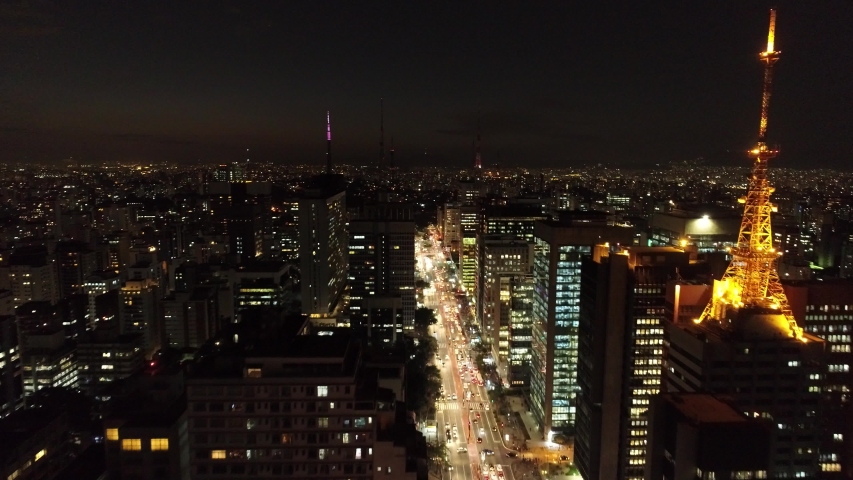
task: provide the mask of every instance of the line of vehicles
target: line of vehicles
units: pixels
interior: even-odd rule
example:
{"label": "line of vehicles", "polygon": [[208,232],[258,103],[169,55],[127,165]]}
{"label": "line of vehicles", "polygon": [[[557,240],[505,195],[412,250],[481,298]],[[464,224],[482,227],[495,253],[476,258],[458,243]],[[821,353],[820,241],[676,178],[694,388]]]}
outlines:
{"label": "line of vehicles", "polygon": [[[437,353],[435,361],[444,367],[451,359],[450,354],[455,356],[458,377],[462,385],[462,393],[447,394],[443,384],[440,390],[440,398],[444,401],[461,401],[463,407],[468,409],[469,432],[477,435],[476,443],[482,445],[488,432],[480,411],[490,411],[490,405],[487,399],[481,398],[480,389],[475,387],[484,385],[483,377],[470,355],[466,339],[463,331],[461,313],[463,303],[458,297],[465,295],[457,289],[455,278],[442,278],[441,274],[436,274],[433,281],[439,301],[440,314],[445,328],[447,353],[442,356]],[[486,457],[495,457],[495,451],[489,448],[484,448],[479,452],[480,464],[472,465],[474,477],[478,477],[480,472],[482,480],[504,480],[503,466],[499,464],[490,464],[485,461]],[[455,424],[444,430],[448,445],[452,442],[457,444],[456,453],[460,455],[468,453],[468,445],[464,439],[460,440],[458,429]],[[511,452],[506,457],[514,458],[517,453]],[[497,425],[490,429],[498,433]]]}

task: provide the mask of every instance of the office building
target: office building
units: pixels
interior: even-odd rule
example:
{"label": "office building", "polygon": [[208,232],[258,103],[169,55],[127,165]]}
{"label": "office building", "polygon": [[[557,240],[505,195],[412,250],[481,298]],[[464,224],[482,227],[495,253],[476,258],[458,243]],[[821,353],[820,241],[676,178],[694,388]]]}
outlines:
{"label": "office building", "polygon": [[[356,329],[372,327],[373,333],[390,328],[393,335],[382,335],[386,339],[397,336],[414,328],[415,294],[415,225],[413,221],[403,220],[391,221],[379,220],[356,220],[349,223],[349,246],[350,324]],[[401,314],[399,323],[395,311]],[[386,310],[381,312],[375,309]]]}
{"label": "office building", "polygon": [[824,410],[821,388],[826,367],[825,341],[806,332],[800,338],[792,337],[789,323],[783,314],[775,312],[743,308],[723,328],[718,321],[707,320],[700,323],[674,324],[667,323],[665,327],[665,383],[668,392],[703,392],[730,397],[738,409],[749,416],[771,420],[776,427],[772,431],[772,448],[768,462],[767,478],[814,478],[820,475],[819,454]]}
{"label": "office building", "polygon": [[107,385],[116,380],[127,378],[142,369],[145,361],[143,339],[142,335],[137,333],[119,334],[117,326],[111,326],[102,324],[95,330],[84,334],[79,337],[77,344],[77,355],[79,387],[90,395],[94,395]]}
{"label": "office building", "polygon": [[689,209],[675,209],[668,212],[655,212],[652,216],[650,222],[650,231],[649,246],[676,246],[695,245],[699,253],[714,252],[723,252],[727,249],[737,244],[739,227],[741,223],[741,212],[735,210],[710,207],[693,207]]}
{"label": "office building", "polygon": [[519,275],[526,275],[532,273],[533,244],[518,239],[514,236],[496,235],[482,235],[481,239],[483,252],[481,270],[482,278],[477,307],[483,312],[480,321],[480,328],[486,343],[490,343],[502,378],[506,379],[508,371],[510,324],[511,296],[510,286],[512,278]]}
{"label": "office building", "polygon": [[853,279],[833,279],[820,281],[792,282],[783,285],[794,316],[805,331],[824,340],[827,346],[826,370],[823,374],[821,388],[825,399],[822,423],[822,439],[820,443],[820,469],[822,478],[846,478],[853,475],[853,398],[853,379],[849,369],[853,362],[853,352],[851,346],[851,336],[853,332],[853,300]]}
{"label": "office building", "polygon": [[314,179],[318,185],[314,188],[308,189],[299,201],[299,225],[300,237],[299,248],[301,283],[302,313],[324,317],[336,316],[340,306],[347,279],[348,258],[346,222],[346,195],[344,182],[341,176],[332,175]]}
{"label": "office building", "polygon": [[462,205],[460,208],[460,238],[459,265],[461,272],[462,290],[469,294],[471,300],[475,302],[477,297],[476,286],[477,275],[479,270],[478,263],[478,240],[481,230],[481,207],[478,205]]}
{"label": "office building", "polygon": [[76,388],[78,384],[78,367],[75,345],[66,339],[64,330],[60,328],[51,328],[27,335],[21,345],[22,359],[22,379],[24,394],[28,396],[43,388],[61,387]]}
{"label": "office building", "polygon": [[459,265],[459,255],[462,235],[461,230],[461,208],[460,204],[453,202],[449,202],[444,205],[442,219],[440,226],[442,242],[450,255],[450,258]]}
{"label": "office building", "polygon": [[[654,396],[649,410],[649,423],[648,452],[644,475],[639,477],[647,480],[708,479],[758,479],[775,478],[768,476],[768,456],[771,446],[772,421],[765,419],[748,417],[734,407],[709,394],[663,394]],[[618,477],[591,477],[584,478],[622,478]]]}
{"label": "office building", "polygon": [[608,243],[613,246],[633,244],[634,230],[625,227],[609,226],[599,215],[597,223],[586,217],[581,221],[541,221],[536,223],[534,233],[535,248],[533,273],[534,277],[534,297],[532,329],[532,353],[529,404],[543,434],[549,439],[555,433],[574,433],[577,386],[577,367],[578,331],[580,300],[581,264],[584,259],[591,257],[595,245]]}
{"label": "office building", "polygon": [[513,388],[530,388],[530,366],[532,358],[532,329],[533,307],[533,291],[534,283],[532,274],[509,276],[510,319],[509,334],[509,366],[505,381]]}
{"label": "office building", "polygon": [[666,320],[666,284],[689,264],[689,253],[673,247],[630,247],[613,251],[603,246],[596,246],[593,258],[585,259],[581,267],[580,306],[578,337],[578,374],[577,419],[575,437],[575,461],[584,478],[643,479],[648,421],[647,412],[650,399],[661,391],[664,333],[663,325]]}

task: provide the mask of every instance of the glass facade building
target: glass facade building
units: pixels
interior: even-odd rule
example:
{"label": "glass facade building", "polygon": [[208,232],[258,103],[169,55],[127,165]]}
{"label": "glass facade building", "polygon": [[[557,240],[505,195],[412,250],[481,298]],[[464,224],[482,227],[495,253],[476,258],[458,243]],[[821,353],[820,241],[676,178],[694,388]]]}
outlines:
{"label": "glass facade building", "polygon": [[581,223],[544,221],[536,224],[534,237],[532,337],[531,341],[530,400],[531,410],[546,438],[554,433],[574,434],[576,408],[575,401],[578,390],[578,330],[580,314],[581,265],[584,259],[591,258],[594,245],[609,242],[614,245],[630,245],[634,240],[633,229],[590,222]]}

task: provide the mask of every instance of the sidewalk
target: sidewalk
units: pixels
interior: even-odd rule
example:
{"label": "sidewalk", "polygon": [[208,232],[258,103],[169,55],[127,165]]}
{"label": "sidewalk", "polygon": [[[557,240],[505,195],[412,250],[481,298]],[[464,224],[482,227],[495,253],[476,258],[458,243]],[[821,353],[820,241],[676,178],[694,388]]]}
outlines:
{"label": "sidewalk", "polygon": [[536,448],[546,447],[546,443],[544,440],[543,435],[539,432],[536,421],[532,414],[523,408],[523,402],[521,398],[513,396],[507,397],[512,411],[516,412],[521,419],[530,440],[526,440],[526,444],[529,449]]}

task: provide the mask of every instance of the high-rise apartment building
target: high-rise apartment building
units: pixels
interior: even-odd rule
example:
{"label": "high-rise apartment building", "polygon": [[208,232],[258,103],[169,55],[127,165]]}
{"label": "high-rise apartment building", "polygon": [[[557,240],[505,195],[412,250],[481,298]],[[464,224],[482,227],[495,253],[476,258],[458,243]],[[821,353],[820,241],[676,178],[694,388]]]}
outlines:
{"label": "high-rise apartment building", "polygon": [[157,293],[157,285],[149,279],[127,281],[120,291],[121,303],[121,334],[135,333],[142,334],[146,357],[152,355],[161,345],[161,331],[158,319],[158,305],[159,297]]}
{"label": "high-rise apartment building", "polygon": [[225,221],[229,240],[229,253],[238,256],[240,261],[249,261],[261,256],[263,252],[264,219],[263,214],[268,213],[262,211],[260,205],[254,204],[242,204],[229,207]]}
{"label": "high-rise apartment building", "polygon": [[258,345],[243,353],[222,354],[195,369],[188,383],[188,436],[190,444],[190,478],[202,479],[225,475],[229,478],[241,478],[274,476],[315,477],[327,479],[383,478],[414,479],[426,478],[425,462],[419,459],[426,451],[423,437],[399,415],[393,390],[378,386],[378,374],[363,363],[361,345],[343,336],[328,336],[298,336],[264,348]]}
{"label": "high-rise apartment building", "polygon": [[293,261],[299,256],[299,200],[295,199],[284,199],[277,208],[280,210],[276,214],[276,220],[277,228],[276,233],[280,243],[281,257],[283,261]]}
{"label": "high-rise apartment building", "polygon": [[46,301],[54,304],[60,301],[56,261],[45,253],[13,254],[9,260],[8,271],[9,281],[12,293],[14,306],[17,307],[31,301]]}
{"label": "high-rise apartment building", "polygon": [[98,267],[97,255],[85,242],[71,241],[57,243],[55,253],[57,257],[59,298],[66,298],[74,294],[83,292],[85,281]]}
{"label": "high-rise apartment building", "polygon": [[346,223],[346,194],[341,176],[328,175],[314,180],[319,184],[317,188],[311,189],[299,200],[299,223],[300,241],[299,246],[302,310],[305,314],[326,317],[336,315],[346,285],[348,257]]}
{"label": "high-rise apartment building", "polygon": [[665,327],[665,381],[668,392],[705,392],[729,397],[737,408],[749,416],[771,420],[775,426],[772,432],[772,447],[768,461],[767,478],[820,478],[821,468],[819,460],[822,435],[823,400],[821,392],[826,364],[825,341],[807,332],[799,338],[792,337],[787,319],[781,313],[742,308],[725,328],[715,321],[680,324],[667,323]]}
{"label": "high-rise apartment building", "polygon": [[533,273],[534,277],[534,294],[532,332],[532,353],[529,404],[542,432],[549,437],[554,433],[574,433],[576,398],[577,393],[578,331],[580,308],[581,262],[592,256],[594,246],[599,244],[620,245],[631,245],[634,237],[633,228],[608,226],[605,221],[593,222],[588,217],[581,221],[541,221],[536,223],[534,233],[535,248]]}
{"label": "high-rise apartment building", "polygon": [[190,292],[176,292],[158,302],[165,344],[173,348],[199,348],[219,331],[220,325],[217,290],[215,286],[197,286]]}
{"label": "high-rise apartment building", "polygon": [[97,315],[96,308],[96,298],[112,290],[119,290],[122,286],[122,278],[115,270],[106,270],[93,273],[87,278],[83,286],[84,293],[88,295],[88,303],[87,322],[88,326],[94,328],[94,325],[100,320]]}
{"label": "high-rise apartment building", "polygon": [[[349,223],[349,242],[350,324],[356,328],[365,328],[369,325],[387,332],[390,327],[393,338],[414,328],[415,294],[415,222],[405,220],[393,221],[379,220],[356,220]],[[372,310],[393,308],[394,302],[382,302],[378,300],[385,298],[399,298],[402,316],[400,325],[389,327],[386,322],[397,318],[395,314],[385,315]],[[391,341],[388,335],[380,341]]]}
{"label": "high-rise apartment building", "polygon": [[689,253],[673,247],[630,247],[612,252],[603,246],[597,246],[593,258],[583,261],[581,273],[578,360],[578,393],[575,441],[575,461],[585,479],[643,479],[647,451],[648,407],[650,399],[661,391],[664,333],[663,325],[666,320],[666,286],[689,262]]}

